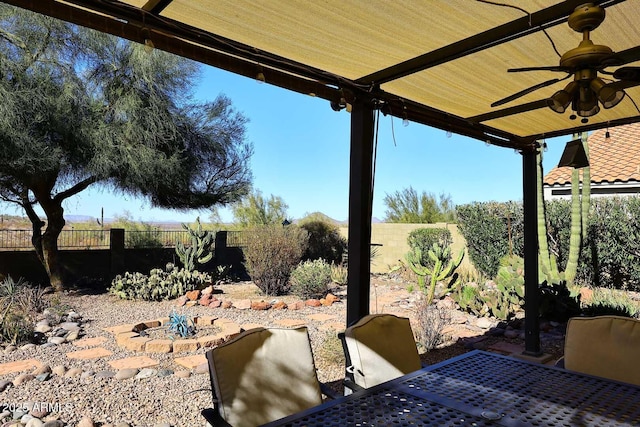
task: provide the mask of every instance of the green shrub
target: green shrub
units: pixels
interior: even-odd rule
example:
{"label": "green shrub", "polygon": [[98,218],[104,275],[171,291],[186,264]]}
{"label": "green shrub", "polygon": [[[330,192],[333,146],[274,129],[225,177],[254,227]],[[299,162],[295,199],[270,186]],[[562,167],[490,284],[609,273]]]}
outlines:
{"label": "green shrub", "polygon": [[328,292],[328,285],[331,281],[331,266],[322,259],[317,259],[312,261],[305,261],[299,264],[291,273],[291,293],[303,299],[314,298],[321,298]]}
{"label": "green shrub", "polygon": [[255,228],[247,231],[246,245],[243,249],[246,269],[253,282],[267,295],[280,295],[289,292],[289,279],[291,272],[301,260],[308,243],[308,232],[294,225],[285,226],[277,226],[267,226]]}
{"label": "green shrub", "polygon": [[300,228],[306,230],[309,236],[307,248],[303,256],[303,260],[308,260],[323,259],[331,264],[341,262],[343,253],[346,251],[347,247],[346,239],[340,235],[338,227],[326,221],[320,220],[308,220],[299,224]]}
{"label": "green shrub", "polygon": [[593,290],[593,294],[590,302],[583,307],[583,313],[588,316],[617,315],[628,317],[637,317],[640,311],[640,307],[639,303],[631,298],[627,292],[612,289],[602,288],[597,288]]}
{"label": "green shrub", "polygon": [[204,288],[207,284],[211,283],[212,279],[208,274],[199,272],[196,270],[190,272],[183,268],[179,268],[168,262],[165,270],[159,269],[151,269],[149,277],[139,272],[131,273],[126,271],[124,275],[117,275],[112,282],[109,292],[123,299],[155,301],[172,299],[179,297],[192,290]]}
{"label": "green shrub", "polygon": [[510,254],[523,256],[522,223],[523,219],[522,204],[513,202],[502,203],[490,202],[475,202],[471,204],[457,206],[458,228],[466,241],[470,259],[478,271],[486,277],[493,277],[497,274],[501,258]]}
{"label": "green shrub", "polygon": [[331,280],[335,283],[339,285],[346,285],[348,280],[348,269],[341,265],[331,265]]}
{"label": "green shrub", "polygon": [[433,262],[428,255],[428,251],[431,250],[434,244],[438,244],[440,247],[445,248],[449,247],[452,243],[452,239],[450,231],[444,228],[419,228],[410,232],[407,239],[408,245],[413,253],[417,248],[422,255],[419,263],[424,266],[429,266],[433,264]]}

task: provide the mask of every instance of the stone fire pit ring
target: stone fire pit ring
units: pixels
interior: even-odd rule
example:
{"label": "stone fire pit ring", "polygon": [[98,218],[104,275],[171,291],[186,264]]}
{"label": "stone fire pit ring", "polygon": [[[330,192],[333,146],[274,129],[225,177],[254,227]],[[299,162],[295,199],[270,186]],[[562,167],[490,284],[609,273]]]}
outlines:
{"label": "stone fire pit ring", "polygon": [[215,334],[194,338],[156,339],[145,336],[144,331],[148,329],[164,326],[169,323],[169,317],[145,321],[138,323],[120,325],[104,329],[114,335],[117,345],[131,351],[153,353],[183,353],[195,351],[201,348],[207,348],[216,346],[232,338],[240,333],[243,329],[236,323],[226,319],[220,319],[210,316],[201,316],[193,319],[196,326],[207,327],[215,327],[221,330]]}

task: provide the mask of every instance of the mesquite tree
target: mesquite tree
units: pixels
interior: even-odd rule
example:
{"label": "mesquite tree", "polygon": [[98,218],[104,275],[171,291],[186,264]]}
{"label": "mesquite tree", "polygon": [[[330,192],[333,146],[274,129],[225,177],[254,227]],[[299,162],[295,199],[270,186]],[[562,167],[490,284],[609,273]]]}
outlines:
{"label": "mesquite tree", "polygon": [[[247,193],[252,178],[247,164],[253,150],[244,137],[246,119],[232,109],[230,100],[222,95],[212,102],[198,103],[191,98],[192,86],[199,73],[198,64],[157,50],[149,52],[139,45],[10,6],[0,5],[0,187],[0,200],[20,205],[33,224],[32,243],[48,274],[52,285],[59,291],[63,286],[62,270],[58,257],[57,239],[65,224],[63,202],[92,185],[101,185],[124,194],[147,197],[154,206],[180,209],[201,208],[230,203]],[[46,226],[36,213],[37,204],[46,214]]]}

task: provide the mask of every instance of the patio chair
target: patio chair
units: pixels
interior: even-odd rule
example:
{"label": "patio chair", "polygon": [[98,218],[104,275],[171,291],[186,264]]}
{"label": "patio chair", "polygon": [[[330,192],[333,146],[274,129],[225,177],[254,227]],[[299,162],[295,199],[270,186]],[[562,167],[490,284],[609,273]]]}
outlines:
{"label": "patio chair", "polygon": [[601,316],[597,317],[588,317],[572,318],[568,320],[565,342],[564,356],[559,365],[563,362],[566,369],[633,384],[640,385],[640,321],[634,319],[618,316]]}
{"label": "patio chair", "polygon": [[346,371],[344,384],[348,389],[355,390],[371,387],[422,368],[409,319],[389,314],[375,314],[366,316],[339,334],[342,343],[346,361]]}
{"label": "patio chair", "polygon": [[[233,339],[208,351],[206,355],[208,362],[213,394],[214,408],[204,409],[202,414],[210,425],[215,427],[222,426],[251,427],[263,424],[321,404],[322,400],[321,386],[317,378],[309,337],[306,326],[294,329],[256,328],[242,333]],[[323,388],[325,394],[331,396],[330,390]]]}

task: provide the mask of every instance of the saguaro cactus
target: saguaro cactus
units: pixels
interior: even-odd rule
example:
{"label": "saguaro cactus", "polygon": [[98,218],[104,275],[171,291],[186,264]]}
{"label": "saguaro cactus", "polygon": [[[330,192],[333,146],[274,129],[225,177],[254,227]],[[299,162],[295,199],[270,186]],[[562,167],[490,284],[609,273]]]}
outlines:
{"label": "saguaro cactus", "polygon": [[[457,279],[457,275],[455,271],[459,266],[464,256],[464,250],[463,248],[455,259],[451,258],[451,251],[450,247],[442,248],[438,243],[434,243],[432,247],[428,252],[429,259],[433,262],[431,266],[423,265],[421,261],[422,255],[421,250],[417,248],[407,254],[407,260],[410,267],[418,276],[419,284],[425,290],[425,280],[426,276],[430,276],[430,284],[427,290],[426,300],[429,305],[433,300],[437,283],[453,276],[450,285]],[[445,265],[448,259],[447,265]]]}

